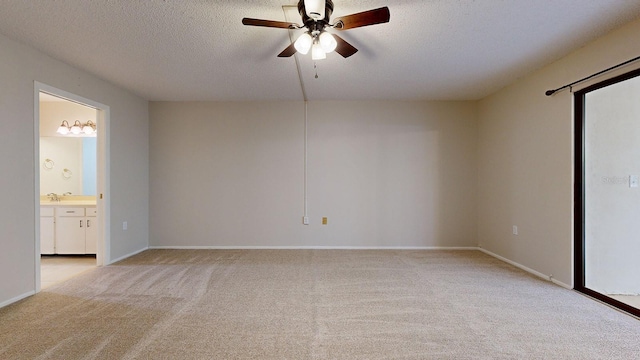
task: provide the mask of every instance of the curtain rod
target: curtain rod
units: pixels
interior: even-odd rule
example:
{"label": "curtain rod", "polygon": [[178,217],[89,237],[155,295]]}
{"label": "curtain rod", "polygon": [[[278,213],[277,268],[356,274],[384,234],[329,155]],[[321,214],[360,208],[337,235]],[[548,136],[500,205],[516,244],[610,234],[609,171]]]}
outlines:
{"label": "curtain rod", "polygon": [[634,58],[601,71],[571,83],[558,88],[553,90],[547,90],[545,93],[546,96],[550,96],[559,91],[568,87],[570,87],[578,83],[585,81],[594,77],[610,71],[623,66],[640,59],[640,56]]}

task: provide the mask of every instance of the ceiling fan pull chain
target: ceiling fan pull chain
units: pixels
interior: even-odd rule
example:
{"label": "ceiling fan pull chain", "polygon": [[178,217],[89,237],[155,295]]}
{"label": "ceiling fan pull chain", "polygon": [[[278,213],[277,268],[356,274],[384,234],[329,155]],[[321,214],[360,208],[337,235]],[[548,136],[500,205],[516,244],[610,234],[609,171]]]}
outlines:
{"label": "ceiling fan pull chain", "polygon": [[317,67],[317,63],[315,62],[314,62],[315,78],[318,79]]}

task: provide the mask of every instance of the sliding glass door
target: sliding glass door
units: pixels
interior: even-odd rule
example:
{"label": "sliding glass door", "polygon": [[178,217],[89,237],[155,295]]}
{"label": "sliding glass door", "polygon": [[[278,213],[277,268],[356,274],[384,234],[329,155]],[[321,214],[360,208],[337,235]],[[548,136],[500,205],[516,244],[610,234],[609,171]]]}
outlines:
{"label": "sliding glass door", "polygon": [[636,71],[595,85],[575,93],[576,117],[576,198],[575,288],[581,291],[636,315],[640,315],[640,71]]}

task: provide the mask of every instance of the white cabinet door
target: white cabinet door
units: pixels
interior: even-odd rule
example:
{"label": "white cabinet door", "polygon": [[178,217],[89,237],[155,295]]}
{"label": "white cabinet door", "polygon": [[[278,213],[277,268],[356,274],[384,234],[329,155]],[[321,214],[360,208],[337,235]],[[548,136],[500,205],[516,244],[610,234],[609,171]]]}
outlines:
{"label": "white cabinet door", "polygon": [[86,221],[84,217],[56,217],[55,238],[56,254],[85,254],[85,233]]}
{"label": "white cabinet door", "polygon": [[96,254],[97,246],[97,224],[96,217],[85,217],[86,222],[85,237],[85,254]]}
{"label": "white cabinet door", "polygon": [[97,217],[96,208],[92,207],[83,208],[67,207],[63,208],[59,207],[56,211],[55,240],[55,253],[60,254],[96,254],[97,246]]}
{"label": "white cabinet door", "polygon": [[54,221],[54,217],[40,217],[40,253],[46,255],[54,254],[55,252],[54,244],[55,228]]}

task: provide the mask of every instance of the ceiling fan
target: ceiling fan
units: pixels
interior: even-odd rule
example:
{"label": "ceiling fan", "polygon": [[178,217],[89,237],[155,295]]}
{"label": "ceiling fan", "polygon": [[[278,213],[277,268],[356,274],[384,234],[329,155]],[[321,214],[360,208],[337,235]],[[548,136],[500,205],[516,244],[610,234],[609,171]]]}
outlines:
{"label": "ceiling fan", "polygon": [[289,57],[296,53],[307,54],[311,49],[313,61],[326,58],[326,54],[335,50],[339,54],[345,58],[355,54],[358,50],[342,38],[325,30],[328,28],[343,30],[389,22],[390,14],[388,7],[384,7],[344,16],[333,19],[333,23],[330,23],[330,17],[334,9],[333,0],[299,0],[297,7],[302,19],[303,25],[287,22],[248,18],[242,18],[243,25],[290,29],[305,29],[308,30],[294,42],[280,53],[277,57]]}

